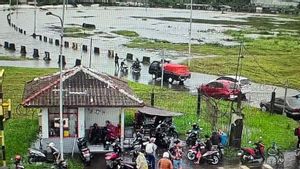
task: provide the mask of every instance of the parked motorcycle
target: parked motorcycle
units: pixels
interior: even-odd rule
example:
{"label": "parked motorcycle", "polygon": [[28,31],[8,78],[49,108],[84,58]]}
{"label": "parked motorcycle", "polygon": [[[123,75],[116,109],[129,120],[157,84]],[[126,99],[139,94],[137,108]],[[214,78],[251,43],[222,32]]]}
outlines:
{"label": "parked motorcycle", "polygon": [[148,144],[150,140],[148,137],[144,137],[144,135],[142,133],[138,132],[137,132],[133,141],[130,147],[132,151],[133,150],[143,150],[141,149],[145,150],[146,144]]}
{"label": "parked motorcycle", "polygon": [[90,150],[87,145],[87,140],[83,138],[78,138],[77,140],[77,144],[79,152],[80,152],[80,156],[85,165],[88,166],[91,164],[91,155]]}
{"label": "parked motorcycle", "polygon": [[[265,159],[264,154],[264,148],[265,148],[264,144],[260,141],[259,141],[255,143],[254,142],[255,148],[241,148],[241,149],[238,153],[238,155],[240,158],[242,164],[253,163],[262,163],[264,160]],[[249,143],[251,143],[250,141]]]}
{"label": "parked motorcycle", "polygon": [[15,169],[23,169],[26,167],[23,166],[21,160],[22,162],[22,159],[20,155],[16,155],[15,158],[15,163],[14,161],[15,166]]}
{"label": "parked motorcycle", "polygon": [[49,143],[47,147],[49,148],[51,152],[51,156],[49,156],[46,150],[44,150],[40,149],[40,150],[29,148],[29,153],[28,162],[31,164],[35,162],[55,162],[58,158],[59,154],[59,150],[56,148],[54,143],[52,142],[50,143]]}
{"label": "parked motorcycle", "polygon": [[114,169],[118,167],[120,158],[121,156],[121,148],[117,142],[115,142],[112,144],[113,148],[113,152],[109,153],[107,153],[105,154],[106,166],[107,169]]}
{"label": "parked motorcycle", "polygon": [[186,135],[187,136],[186,139],[186,144],[189,148],[190,147],[194,146],[196,142],[200,135],[200,133],[202,129],[203,128],[199,128],[199,126],[195,123],[193,124],[192,125],[192,129],[187,132]]}
{"label": "parked motorcycle", "polygon": [[42,150],[40,147],[40,150],[38,150],[30,148],[29,151],[29,155],[28,160],[29,164],[32,164],[34,162],[53,162],[57,169],[67,169],[68,167],[67,163],[65,160],[61,160],[60,157],[60,153],[58,149],[56,148],[54,143],[52,142],[50,142],[47,147],[49,148],[51,152],[51,154],[50,158],[46,150]]}
{"label": "parked motorcycle", "polygon": [[128,67],[125,63],[125,59],[121,61],[120,68],[121,72],[125,74],[128,73]]}
{"label": "parked motorcycle", "polygon": [[169,138],[167,137],[166,133],[162,132],[157,132],[155,136],[156,140],[155,139],[155,143],[158,147],[165,148],[169,148],[169,146],[171,142]]}
{"label": "parked motorcycle", "polygon": [[126,162],[124,161],[120,158],[119,158],[116,160],[117,164],[117,169],[136,169],[136,163],[132,162]]}
{"label": "parked motorcycle", "polygon": [[156,132],[160,132],[158,131],[166,133],[167,136],[169,137],[173,137],[175,139],[179,138],[178,137],[178,133],[177,133],[175,125],[174,125],[171,123],[169,123],[165,121],[160,121],[156,128]]}
{"label": "parked motorcycle", "polygon": [[220,163],[220,161],[223,157],[220,152],[221,147],[220,145],[220,149],[216,150],[207,151],[205,148],[205,144],[203,142],[197,141],[195,145],[190,149],[189,150],[187,156],[189,160],[194,161],[196,159],[197,153],[198,153],[196,149],[198,145],[200,147],[200,151],[202,155],[201,160],[202,162],[205,161],[209,164],[216,165]]}

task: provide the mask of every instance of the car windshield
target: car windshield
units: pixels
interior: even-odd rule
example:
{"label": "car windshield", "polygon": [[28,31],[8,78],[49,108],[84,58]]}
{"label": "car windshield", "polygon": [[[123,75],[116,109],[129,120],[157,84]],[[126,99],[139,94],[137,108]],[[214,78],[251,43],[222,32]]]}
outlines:
{"label": "car windshield", "polygon": [[250,83],[249,79],[243,79],[240,81],[241,85],[249,85]]}
{"label": "car windshield", "polygon": [[294,98],[288,98],[287,100],[288,104],[292,107],[300,108],[300,99]]}

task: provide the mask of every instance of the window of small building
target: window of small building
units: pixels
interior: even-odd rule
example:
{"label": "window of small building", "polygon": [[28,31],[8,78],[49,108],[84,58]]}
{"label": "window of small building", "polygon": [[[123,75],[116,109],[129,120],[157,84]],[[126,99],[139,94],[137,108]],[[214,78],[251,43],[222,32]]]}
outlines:
{"label": "window of small building", "polygon": [[[73,108],[64,108],[63,111],[63,131],[64,137],[74,137],[78,135],[78,110]],[[54,107],[56,108],[50,108],[48,109],[49,119],[49,126],[48,124],[49,130],[49,137],[59,137],[60,135],[60,122],[59,107]]]}

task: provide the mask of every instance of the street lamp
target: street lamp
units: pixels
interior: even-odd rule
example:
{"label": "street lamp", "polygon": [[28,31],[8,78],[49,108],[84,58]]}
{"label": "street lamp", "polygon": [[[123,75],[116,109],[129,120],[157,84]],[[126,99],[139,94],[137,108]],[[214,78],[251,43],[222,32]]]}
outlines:
{"label": "street lamp", "polygon": [[[60,48],[59,60],[60,68],[60,87],[59,91],[60,107],[59,106],[60,110],[60,147],[61,157],[60,155],[61,160],[65,159],[63,157],[63,96],[62,92],[63,86],[63,79],[62,75],[63,63],[62,56],[63,52],[62,51],[63,43],[64,27],[64,23],[63,19],[59,16],[54,14],[51,12],[47,12],[46,15],[51,15],[56,17],[60,19],[61,24],[61,28],[60,41],[61,39]],[[63,8],[63,17],[64,15],[64,6]]]}

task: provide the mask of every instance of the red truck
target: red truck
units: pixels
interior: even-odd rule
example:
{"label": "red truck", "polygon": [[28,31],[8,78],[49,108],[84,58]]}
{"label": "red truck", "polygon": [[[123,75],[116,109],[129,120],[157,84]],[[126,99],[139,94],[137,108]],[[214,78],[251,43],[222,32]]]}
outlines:
{"label": "red truck", "polygon": [[[189,79],[191,76],[191,74],[187,66],[173,63],[167,63],[169,62],[165,63],[163,67],[164,69],[164,77],[163,77],[165,81],[170,81],[168,82],[172,84],[175,81],[179,81],[179,85],[183,85],[185,80]],[[162,63],[158,61],[154,61],[150,64],[149,69],[149,74],[154,75],[154,78],[160,78],[162,74],[162,66],[161,68]]]}

